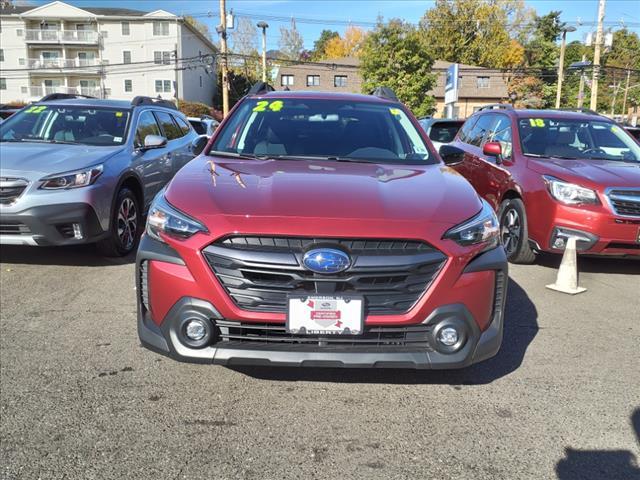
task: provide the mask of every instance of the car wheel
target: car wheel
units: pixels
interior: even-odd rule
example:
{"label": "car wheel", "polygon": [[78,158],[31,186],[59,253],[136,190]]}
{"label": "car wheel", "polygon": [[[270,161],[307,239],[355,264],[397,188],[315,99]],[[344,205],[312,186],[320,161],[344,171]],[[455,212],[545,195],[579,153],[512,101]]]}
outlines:
{"label": "car wheel", "polygon": [[528,237],[526,211],[522,200],[517,199],[507,199],[501,205],[499,213],[501,240],[505,250],[509,262],[519,264],[532,264],[535,260],[535,252],[529,247]]}
{"label": "car wheel", "polygon": [[141,217],[140,208],[136,196],[130,189],[123,187],[118,193],[112,214],[110,225],[109,237],[103,240],[98,243],[98,248],[103,255],[108,256],[124,256],[134,251],[137,246],[139,240],[141,228]]}

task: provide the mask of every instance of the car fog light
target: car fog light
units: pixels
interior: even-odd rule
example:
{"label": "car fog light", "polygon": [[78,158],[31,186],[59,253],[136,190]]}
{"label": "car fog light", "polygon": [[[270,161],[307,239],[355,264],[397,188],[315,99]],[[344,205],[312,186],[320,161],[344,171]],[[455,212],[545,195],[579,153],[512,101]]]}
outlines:
{"label": "car fog light", "polygon": [[73,228],[74,238],[79,240],[83,238],[83,234],[81,224],[77,223],[73,223],[72,226]]}
{"label": "car fog light", "polygon": [[207,329],[203,321],[198,319],[188,320],[185,331],[185,335],[191,340],[198,341],[203,339],[207,333]]}
{"label": "car fog light", "polygon": [[444,345],[448,347],[454,346],[458,342],[459,338],[458,332],[455,328],[451,327],[445,327],[440,330],[437,337],[438,341]]}
{"label": "car fog light", "polygon": [[565,247],[565,239],[560,237],[557,237],[554,242],[553,247],[557,249],[564,249]]}

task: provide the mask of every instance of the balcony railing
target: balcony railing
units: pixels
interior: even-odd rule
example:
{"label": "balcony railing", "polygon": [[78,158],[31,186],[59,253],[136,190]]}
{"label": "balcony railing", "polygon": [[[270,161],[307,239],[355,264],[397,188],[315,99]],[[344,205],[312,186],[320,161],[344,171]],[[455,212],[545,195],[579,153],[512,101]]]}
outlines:
{"label": "balcony railing", "polygon": [[92,67],[96,67],[100,66],[100,62],[98,58],[86,59],[82,59],[76,58],[72,59],[54,58],[45,59],[41,58],[34,58],[26,60],[29,69],[60,69],[69,68]]}
{"label": "balcony railing", "polygon": [[105,98],[102,93],[102,89],[95,87],[82,87],[46,86],[31,86],[29,89],[29,97],[38,99],[46,95],[57,93],[73,94],[78,95],[78,94],[88,96],[99,98]]}
{"label": "balcony railing", "polygon": [[25,37],[26,42],[53,43],[73,43],[94,44],[98,43],[99,37],[99,33],[96,31],[80,30],[43,30],[33,29],[31,30],[26,30]]}

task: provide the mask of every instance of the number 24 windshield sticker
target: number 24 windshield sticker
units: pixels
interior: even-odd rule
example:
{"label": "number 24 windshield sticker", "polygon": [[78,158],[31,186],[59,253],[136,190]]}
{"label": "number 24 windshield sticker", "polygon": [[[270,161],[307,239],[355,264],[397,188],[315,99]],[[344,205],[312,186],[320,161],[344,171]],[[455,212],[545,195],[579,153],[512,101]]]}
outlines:
{"label": "number 24 windshield sticker", "polygon": [[256,105],[253,109],[253,112],[263,112],[267,111],[267,109],[274,112],[278,112],[282,109],[284,105],[283,101],[279,100],[276,100],[271,102],[267,101],[258,101]]}

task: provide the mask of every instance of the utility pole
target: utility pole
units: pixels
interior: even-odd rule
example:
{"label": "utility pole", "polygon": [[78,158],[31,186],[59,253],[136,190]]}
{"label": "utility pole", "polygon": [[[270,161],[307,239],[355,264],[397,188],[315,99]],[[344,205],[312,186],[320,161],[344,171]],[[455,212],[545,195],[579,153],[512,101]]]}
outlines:
{"label": "utility pole", "polygon": [[627,113],[626,108],[628,92],[629,88],[630,78],[630,71],[628,68],[626,79],[626,83],[623,100],[623,106],[622,111],[623,119],[627,117]]}
{"label": "utility pole", "polygon": [[558,109],[560,108],[561,97],[563,78],[564,62],[566,42],[566,38],[567,32],[571,32],[576,31],[576,28],[571,26],[567,27],[565,26],[562,30],[562,36],[560,56],[558,70],[558,74],[557,91],[555,108]]}
{"label": "utility pole", "polygon": [[174,66],[175,74],[174,83],[176,107],[179,109],[180,107],[178,84],[179,76],[179,69],[178,65],[179,65],[178,53],[177,44],[176,47],[174,51],[173,50],[174,62]]}
{"label": "utility pole", "polygon": [[598,17],[598,24],[596,34],[593,68],[592,86],[591,89],[590,110],[597,110],[598,81],[600,70],[600,52],[603,41],[603,24],[605,13],[605,8],[606,0],[599,0]]}
{"label": "utility pole", "polygon": [[267,80],[266,75],[267,71],[266,54],[266,30],[269,26],[266,22],[262,21],[257,24],[257,27],[262,29],[262,79],[265,84]]}
{"label": "utility pole", "polygon": [[227,117],[229,110],[229,95],[228,72],[227,43],[226,4],[225,0],[220,0],[220,14],[221,24],[219,28],[219,32],[221,39],[221,49],[222,63],[221,67],[222,71],[222,86],[223,108],[223,117]]}

